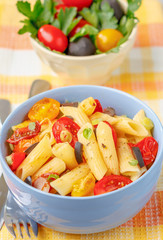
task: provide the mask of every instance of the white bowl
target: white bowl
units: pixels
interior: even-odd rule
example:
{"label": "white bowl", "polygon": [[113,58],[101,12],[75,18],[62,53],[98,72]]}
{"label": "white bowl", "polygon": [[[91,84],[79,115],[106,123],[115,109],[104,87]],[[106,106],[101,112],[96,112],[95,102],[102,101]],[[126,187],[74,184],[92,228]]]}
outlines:
{"label": "white bowl", "polygon": [[[64,83],[67,85],[89,84],[94,85],[101,85],[105,83],[110,77],[112,72],[117,68],[118,68],[134,45],[137,30],[137,26],[135,26],[132,31],[128,39],[125,43],[121,45],[118,53],[105,53],[97,55],[85,56],[79,57],[66,55],[58,54],[49,50],[40,44],[34,39],[30,37],[33,48],[42,61],[44,63],[50,67],[59,77],[62,81]],[[124,9],[127,9],[127,5],[121,0],[121,4]]]}

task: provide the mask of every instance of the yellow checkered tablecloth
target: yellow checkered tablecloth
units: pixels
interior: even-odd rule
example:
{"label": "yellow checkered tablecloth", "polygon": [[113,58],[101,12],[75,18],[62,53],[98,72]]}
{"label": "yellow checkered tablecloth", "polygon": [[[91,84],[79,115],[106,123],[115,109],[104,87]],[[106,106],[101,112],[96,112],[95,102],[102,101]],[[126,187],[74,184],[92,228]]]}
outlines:
{"label": "yellow checkered tablecloth", "polygon": [[[134,47],[122,65],[113,74],[111,78],[105,85],[106,86],[122,90],[131,94],[146,102],[154,111],[163,123],[163,11],[163,7],[158,0],[142,0],[142,5],[136,13],[140,21],[138,27],[137,38]],[[20,36],[16,33],[20,27],[19,20],[23,17],[16,11],[16,0],[0,0],[0,98],[6,98],[11,100],[14,107],[26,100],[28,95],[29,89],[33,80],[39,78],[45,79],[49,81],[54,89],[63,85],[54,75],[51,70],[40,61],[32,49],[27,35]],[[101,233],[85,235],[76,235],[61,233],[39,226],[39,234],[37,238],[31,233],[31,239],[46,240],[78,239],[87,240],[96,239],[100,240],[104,239],[129,240],[157,240],[163,239],[163,170],[156,189],[152,197],[140,213],[126,223],[114,229]],[[13,239],[4,225],[0,233],[0,240]],[[22,229],[25,240],[29,239],[24,230]],[[17,239],[21,239],[19,236]]]}

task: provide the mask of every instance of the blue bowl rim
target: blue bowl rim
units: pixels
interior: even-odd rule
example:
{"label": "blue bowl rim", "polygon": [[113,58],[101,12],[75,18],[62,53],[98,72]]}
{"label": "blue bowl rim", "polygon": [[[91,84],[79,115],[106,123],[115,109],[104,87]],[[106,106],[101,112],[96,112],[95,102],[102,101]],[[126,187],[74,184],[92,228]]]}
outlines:
{"label": "blue bowl rim", "polygon": [[[0,161],[8,174],[12,176],[16,182],[19,182],[19,184],[26,188],[33,191],[30,193],[35,192],[36,192],[36,194],[46,195],[48,197],[63,199],[72,201],[75,200],[89,200],[98,199],[109,196],[113,194],[114,195],[118,194],[122,191],[124,191],[132,187],[139,182],[143,181],[143,180],[152,170],[161,160],[161,156],[163,156],[163,138],[162,138],[160,142],[160,146],[161,150],[159,154],[157,154],[155,161],[149,170],[142,176],[132,183],[124,187],[112,192],[106,193],[99,195],[93,196],[79,197],[63,196],[55,194],[50,194],[39,190],[27,184],[17,177],[11,170],[2,155],[2,152],[0,151]],[[149,112],[151,112],[157,120],[159,125],[160,131],[161,129],[160,135],[162,134],[163,137],[163,128],[161,122],[157,116],[149,106],[139,99],[133,96],[132,95],[120,90],[108,87],[91,85],[76,85],[78,86],[74,86],[62,87],[50,90],[47,91],[39,94],[27,100],[18,106],[7,118],[4,123],[2,127],[0,138],[0,149],[3,147],[3,142],[1,141],[1,137],[5,128],[6,127],[9,120],[17,113],[21,110],[24,105],[36,98],[36,99],[42,97],[48,97],[45,95],[50,92],[61,91],[65,89],[72,89],[72,90],[79,87],[88,88],[104,89],[108,89],[108,91],[111,91],[128,97],[138,102],[143,106],[148,109]]]}

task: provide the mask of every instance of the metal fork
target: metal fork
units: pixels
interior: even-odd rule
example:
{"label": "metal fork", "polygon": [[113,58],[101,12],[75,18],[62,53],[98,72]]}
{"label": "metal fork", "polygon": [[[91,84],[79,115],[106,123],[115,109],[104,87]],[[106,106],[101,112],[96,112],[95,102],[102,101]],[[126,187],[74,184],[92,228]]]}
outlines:
{"label": "metal fork", "polygon": [[8,192],[7,201],[4,210],[4,216],[5,224],[9,232],[15,237],[17,237],[16,236],[13,225],[15,225],[21,237],[23,238],[23,236],[20,225],[21,224],[23,225],[26,231],[28,236],[31,237],[30,233],[29,232],[28,225],[29,223],[31,227],[36,237],[37,237],[38,233],[38,226],[36,222],[26,215],[18,205],[9,190]]}

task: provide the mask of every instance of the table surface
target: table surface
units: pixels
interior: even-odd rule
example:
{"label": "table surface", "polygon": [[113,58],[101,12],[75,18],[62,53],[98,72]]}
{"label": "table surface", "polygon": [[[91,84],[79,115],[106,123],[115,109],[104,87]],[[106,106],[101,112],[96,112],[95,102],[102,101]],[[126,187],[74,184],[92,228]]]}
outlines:
{"label": "table surface", "polygon": [[[162,5],[159,0],[143,0],[142,6],[137,12],[137,16],[141,22],[138,25],[138,29],[136,41],[134,47],[121,66],[113,74],[111,78],[105,85],[106,86],[122,90],[131,94],[145,102],[149,105],[163,122],[163,18]],[[39,78],[48,80],[51,84],[53,89],[64,86],[51,70],[40,61],[32,49],[27,34],[21,36],[17,34],[20,24],[19,22],[22,17],[17,11],[15,5],[17,0],[0,0],[0,98],[4,98],[9,99],[12,103],[14,108],[19,104],[26,100],[28,96],[29,89],[33,80]],[[102,233],[85,235],[76,235],[61,233],[39,226],[39,233],[37,238],[32,235],[32,239],[55,239],[53,240],[64,239],[100,239],[129,240],[136,239],[143,240],[148,239],[152,240],[163,239],[163,170],[157,184],[157,188],[149,202],[146,205],[137,215],[126,223],[114,229]],[[4,225],[0,233],[0,240],[13,239]],[[22,229],[25,240],[29,239],[24,230]],[[19,236],[17,239],[21,239]]]}

